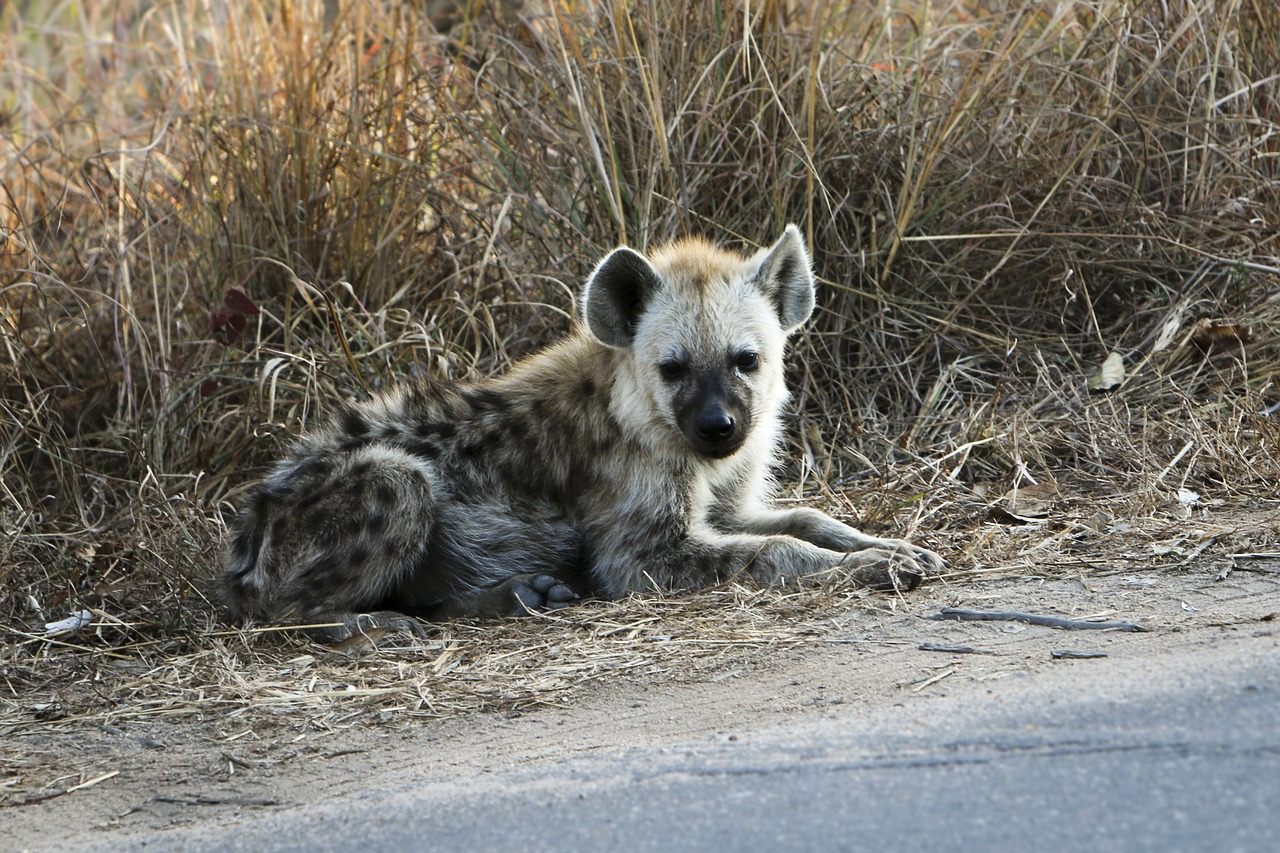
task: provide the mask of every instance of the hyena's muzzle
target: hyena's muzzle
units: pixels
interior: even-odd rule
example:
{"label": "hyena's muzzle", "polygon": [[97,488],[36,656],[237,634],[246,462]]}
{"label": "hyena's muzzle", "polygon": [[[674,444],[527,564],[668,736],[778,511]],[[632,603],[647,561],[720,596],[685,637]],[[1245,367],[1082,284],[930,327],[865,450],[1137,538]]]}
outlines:
{"label": "hyena's muzzle", "polygon": [[746,384],[716,371],[691,370],[683,393],[677,396],[675,410],[677,423],[689,443],[696,452],[705,457],[718,459],[730,456],[741,447],[748,435],[751,427],[750,392]]}

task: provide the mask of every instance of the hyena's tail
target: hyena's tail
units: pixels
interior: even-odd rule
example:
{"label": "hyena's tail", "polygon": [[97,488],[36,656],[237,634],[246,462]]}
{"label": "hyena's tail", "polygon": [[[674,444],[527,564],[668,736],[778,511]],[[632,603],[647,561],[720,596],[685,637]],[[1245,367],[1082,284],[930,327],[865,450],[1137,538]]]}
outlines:
{"label": "hyena's tail", "polygon": [[229,539],[224,556],[224,570],[221,580],[221,599],[228,616],[235,620],[266,616],[264,605],[263,573],[260,569],[267,527],[267,497],[263,488],[259,485],[243,504],[231,525]]}

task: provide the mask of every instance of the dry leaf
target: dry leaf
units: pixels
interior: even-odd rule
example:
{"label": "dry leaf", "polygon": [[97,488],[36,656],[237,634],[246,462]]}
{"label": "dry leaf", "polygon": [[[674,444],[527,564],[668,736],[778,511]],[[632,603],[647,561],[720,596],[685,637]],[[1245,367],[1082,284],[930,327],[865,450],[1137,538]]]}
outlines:
{"label": "dry leaf", "polygon": [[1211,320],[1203,317],[1196,324],[1191,335],[1192,342],[1205,353],[1211,355],[1242,350],[1251,337],[1251,330],[1241,324],[1227,320]]}
{"label": "dry leaf", "polygon": [[1017,487],[1007,492],[1001,499],[1005,510],[1015,517],[1027,519],[1041,519],[1049,515],[1060,493],[1059,487],[1053,481]]}
{"label": "dry leaf", "polygon": [[1087,381],[1087,388],[1093,392],[1109,391],[1118,387],[1126,378],[1123,357],[1120,353],[1112,352],[1103,362],[1097,374]]}
{"label": "dry leaf", "polygon": [[1182,326],[1184,307],[1180,305],[1165,322],[1152,348],[1152,353],[1159,353],[1166,349],[1175,341]]}
{"label": "dry leaf", "polygon": [[77,633],[81,629],[91,623],[93,615],[90,610],[78,610],[66,619],[45,623],[45,636],[51,637]]}

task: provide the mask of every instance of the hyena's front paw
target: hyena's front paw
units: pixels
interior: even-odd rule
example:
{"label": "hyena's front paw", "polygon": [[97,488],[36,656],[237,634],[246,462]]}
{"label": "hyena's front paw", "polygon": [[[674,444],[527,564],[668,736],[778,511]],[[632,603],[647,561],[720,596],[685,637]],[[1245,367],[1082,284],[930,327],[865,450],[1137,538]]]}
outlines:
{"label": "hyena's front paw", "polygon": [[917,570],[925,577],[934,576],[946,572],[946,564],[943,558],[934,552],[903,539],[874,539],[867,542],[866,546],[873,549],[896,552],[906,556],[917,565]]}
{"label": "hyena's front paw", "polygon": [[579,597],[568,585],[558,578],[544,574],[524,574],[511,578],[501,586],[509,588],[511,611],[512,615],[523,615],[530,612],[543,612],[565,608]]}
{"label": "hyena's front paw", "polygon": [[853,580],[860,585],[879,591],[900,592],[914,590],[933,569],[932,562],[922,557],[921,552],[934,558],[939,566],[943,565],[941,559],[931,552],[913,548],[909,550],[887,549],[878,547],[852,552],[842,561],[841,567],[849,571]]}

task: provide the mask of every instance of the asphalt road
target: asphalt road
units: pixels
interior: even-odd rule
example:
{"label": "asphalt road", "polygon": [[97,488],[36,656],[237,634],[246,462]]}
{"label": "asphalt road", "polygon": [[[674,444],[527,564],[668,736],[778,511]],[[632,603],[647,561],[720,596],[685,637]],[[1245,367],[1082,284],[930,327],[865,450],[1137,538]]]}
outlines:
{"label": "asphalt road", "polygon": [[895,721],[892,706],[871,713],[852,704],[834,707],[824,719],[759,731],[743,730],[732,739],[609,751],[412,788],[371,782],[362,793],[225,825],[141,836],[114,849],[259,851],[438,850],[481,851],[542,850],[1061,850],[1280,851],[1280,651],[1273,642],[1244,661],[1221,659],[1208,669],[1187,666],[1170,677],[1138,672],[1141,688],[1066,680],[1070,691],[1043,685],[1012,701],[983,696],[982,688],[925,707],[930,716]]}

